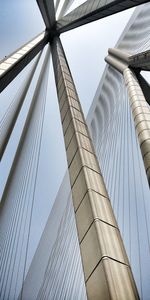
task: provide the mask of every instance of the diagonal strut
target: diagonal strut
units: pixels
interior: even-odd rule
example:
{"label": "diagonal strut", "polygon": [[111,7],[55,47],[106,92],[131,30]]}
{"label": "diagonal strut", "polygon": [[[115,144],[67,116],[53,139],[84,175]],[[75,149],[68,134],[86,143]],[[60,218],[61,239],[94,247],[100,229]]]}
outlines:
{"label": "diagonal strut", "polygon": [[0,92],[2,92],[7,86],[24,68],[27,64],[29,64],[32,59],[37,55],[40,50],[42,50],[49,40],[49,33],[47,32],[43,32],[29,42],[18,49],[0,62]]}
{"label": "diagonal strut", "polygon": [[54,1],[52,0],[36,0],[42,15],[44,21],[46,26],[46,29],[50,30],[53,26],[54,28],[55,22],[55,14]]}
{"label": "diagonal strut", "polygon": [[97,0],[87,0],[87,1],[72,11],[57,22],[57,30],[61,33],[83,25],[108,16],[122,11],[129,8],[142,4],[143,4],[150,1],[146,0]]}

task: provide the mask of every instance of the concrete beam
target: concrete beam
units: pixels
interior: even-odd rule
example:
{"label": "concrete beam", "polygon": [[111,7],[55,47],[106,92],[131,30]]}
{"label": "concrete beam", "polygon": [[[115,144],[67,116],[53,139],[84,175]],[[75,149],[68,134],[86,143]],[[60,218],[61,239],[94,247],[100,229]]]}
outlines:
{"label": "concrete beam", "polygon": [[149,2],[148,0],[100,0],[87,0],[87,1],[72,11],[67,15],[57,22],[57,30],[61,33],[83,25],[94,21],[111,15],[122,11],[135,6]]}
{"label": "concrete beam", "polygon": [[26,44],[21,47],[7,57],[6,57],[1,61],[0,62],[0,92],[2,92],[13,79],[24,69],[26,65],[28,65],[33,58],[41,51],[48,42],[49,40],[49,35],[47,32],[43,32],[37,36]]}
{"label": "concrete beam", "polygon": [[55,17],[55,13],[54,2],[53,0],[36,0],[42,15],[44,21],[46,26],[46,29],[51,30],[54,26],[56,21]]}
{"label": "concrete beam", "polygon": [[150,50],[145,51],[140,53],[138,53],[129,57],[129,66],[133,68],[137,68],[141,70],[150,71]]}
{"label": "concrete beam", "polygon": [[[125,63],[128,66],[136,70],[137,68],[137,72],[140,72],[141,70],[150,71],[150,50],[149,50],[133,55],[130,54],[122,51],[116,48],[109,48],[108,51],[108,55],[106,59],[106,61],[109,60],[111,64],[111,59],[109,59],[111,57],[112,59],[112,57],[118,61],[120,61],[121,63]],[[109,58],[108,57],[109,55]]]}

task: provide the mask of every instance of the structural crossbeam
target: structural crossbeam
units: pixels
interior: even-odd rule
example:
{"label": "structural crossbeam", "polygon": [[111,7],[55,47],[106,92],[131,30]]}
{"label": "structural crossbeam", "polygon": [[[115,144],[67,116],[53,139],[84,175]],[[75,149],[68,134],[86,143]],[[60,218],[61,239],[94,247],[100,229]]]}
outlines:
{"label": "structural crossbeam", "polygon": [[108,51],[108,55],[105,59],[106,63],[107,62],[114,67],[121,73],[123,72],[124,68],[129,67],[133,68],[135,72],[139,73],[141,70],[150,71],[150,50],[149,50],[132,55],[128,53],[122,51],[116,48],[109,48]]}
{"label": "structural crossbeam", "polygon": [[142,52],[129,57],[129,65],[134,68],[138,68],[142,70],[149,71],[150,71],[150,50],[149,50]]}
{"label": "structural crossbeam", "polygon": [[0,92],[2,92],[7,86],[24,68],[27,64],[29,64],[32,59],[37,55],[40,50],[42,50],[49,40],[49,33],[44,31],[26,44],[21,47],[7,57],[6,57],[1,61],[0,62]]}
{"label": "structural crossbeam", "polygon": [[55,24],[55,14],[54,1],[52,0],[37,0],[37,3],[41,12],[43,19],[45,23],[46,27],[48,30],[53,28]]}
{"label": "structural crossbeam", "polygon": [[126,9],[131,8],[135,6],[149,2],[148,0],[97,0],[87,0],[87,1],[72,11],[57,22],[57,30],[61,33],[91,22],[108,16],[122,11]]}

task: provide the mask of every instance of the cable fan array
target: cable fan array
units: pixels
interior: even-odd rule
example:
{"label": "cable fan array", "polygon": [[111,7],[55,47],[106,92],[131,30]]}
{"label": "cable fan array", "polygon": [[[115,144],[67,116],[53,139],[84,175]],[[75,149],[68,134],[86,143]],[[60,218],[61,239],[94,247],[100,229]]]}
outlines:
{"label": "cable fan array", "polygon": [[[15,158],[6,184],[1,203],[0,219],[1,243],[1,265],[0,294],[0,299],[16,299],[20,290],[20,286],[22,286],[21,294],[23,291],[23,284],[26,273],[26,267],[28,256],[28,249],[33,210],[35,198],[36,181],[37,177],[40,153],[45,109],[48,77],[50,53],[50,49],[48,48],[32,100],[31,101],[30,108],[25,122],[24,127],[16,153]],[[30,79],[33,77],[29,75]],[[9,210],[7,209],[9,205]]]}

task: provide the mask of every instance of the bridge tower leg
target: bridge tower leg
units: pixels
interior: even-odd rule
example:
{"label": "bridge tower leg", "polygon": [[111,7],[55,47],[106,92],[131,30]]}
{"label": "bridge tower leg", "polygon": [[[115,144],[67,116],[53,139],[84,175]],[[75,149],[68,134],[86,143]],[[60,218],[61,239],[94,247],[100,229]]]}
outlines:
{"label": "bridge tower leg", "polygon": [[77,228],[84,274],[88,299],[93,300],[103,299],[124,300],[139,299],[137,291],[123,243],[113,212],[96,156],[88,130],[79,99],[75,87],[67,61],[59,38],[57,36],[52,43],[52,51],[54,70],[62,124],[64,136],[70,179]]}

